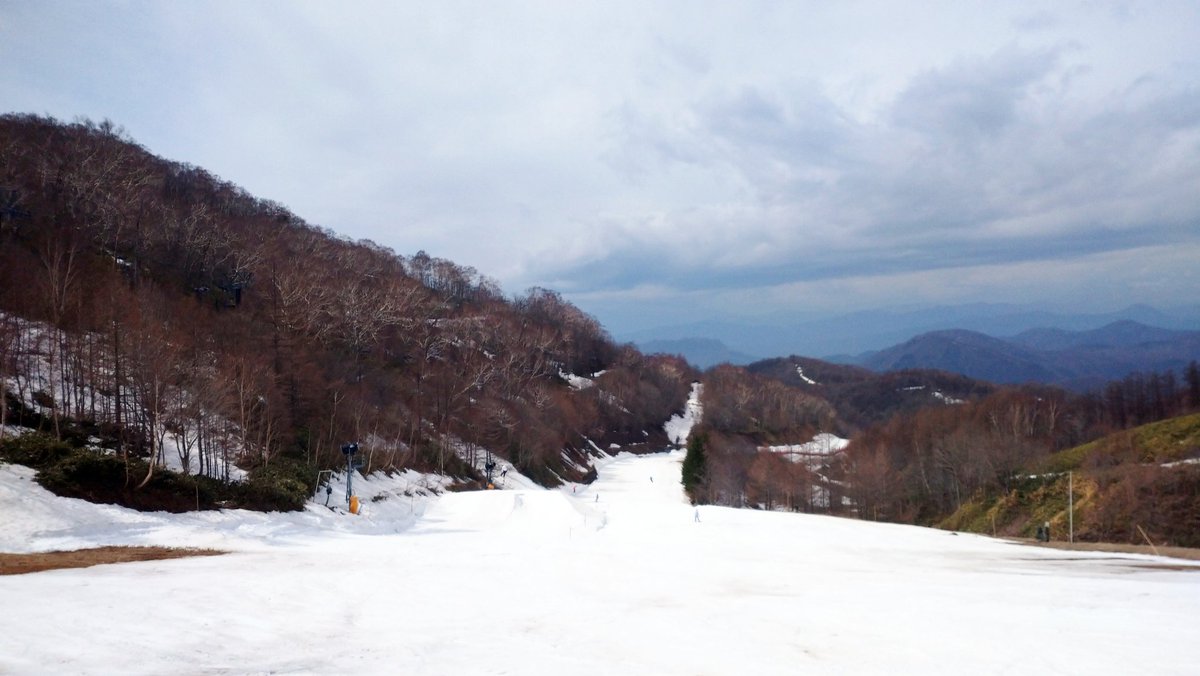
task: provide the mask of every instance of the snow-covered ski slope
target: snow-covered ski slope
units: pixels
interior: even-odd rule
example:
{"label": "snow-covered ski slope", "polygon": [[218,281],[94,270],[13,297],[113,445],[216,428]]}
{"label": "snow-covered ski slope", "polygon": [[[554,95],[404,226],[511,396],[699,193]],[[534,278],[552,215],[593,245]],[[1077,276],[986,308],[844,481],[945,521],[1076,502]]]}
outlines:
{"label": "snow-covered ski slope", "polygon": [[1146,557],[1042,550],[970,535],[836,518],[701,507],[697,524],[679,486],[680,451],[649,456],[603,459],[594,485],[552,489],[445,494],[392,524],[384,502],[362,519],[319,508],[298,514],[147,515],[48,496],[22,468],[0,467],[0,549],[29,551],[65,546],[153,543],[225,547],[226,556],[114,565],[0,577],[0,673],[557,674],[1147,674],[1194,673],[1200,660],[1194,621],[1200,614],[1200,572],[1184,562]]}
{"label": "snow-covered ski slope", "polygon": [[699,381],[692,384],[688,399],[682,412],[673,416],[664,425],[664,430],[669,440],[679,445],[687,444],[692,428],[702,419],[703,410],[701,400],[703,386]]}

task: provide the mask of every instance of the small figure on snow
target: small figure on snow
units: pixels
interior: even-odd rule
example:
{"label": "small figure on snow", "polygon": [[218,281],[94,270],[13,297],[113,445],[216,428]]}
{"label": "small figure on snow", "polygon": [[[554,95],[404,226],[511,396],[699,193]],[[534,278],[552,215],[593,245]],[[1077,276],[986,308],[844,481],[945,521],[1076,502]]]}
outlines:
{"label": "small figure on snow", "polygon": [[694,522],[699,523],[700,521],[700,517],[698,507],[694,510]]}

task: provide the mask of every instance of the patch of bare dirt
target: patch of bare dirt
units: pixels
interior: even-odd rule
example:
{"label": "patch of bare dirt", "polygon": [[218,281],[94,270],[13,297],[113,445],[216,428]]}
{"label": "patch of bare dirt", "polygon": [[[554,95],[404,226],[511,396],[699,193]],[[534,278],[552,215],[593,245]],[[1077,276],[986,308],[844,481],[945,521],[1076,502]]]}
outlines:
{"label": "patch of bare dirt", "polygon": [[1047,547],[1063,550],[1108,552],[1117,553],[1131,553],[1162,556],[1180,559],[1200,561],[1200,549],[1168,546],[1158,546],[1153,548],[1148,545],[1142,545],[1115,543],[1108,543],[1052,541],[1048,543],[1039,542],[1033,539],[1023,538],[1011,538],[1013,541],[1028,545]]}
{"label": "patch of bare dirt", "polygon": [[176,548],[149,546],[136,546],[126,547],[111,546],[99,548],[26,554],[0,553],[0,575],[12,575],[68,568],[80,568],[103,564],[170,559],[198,556],[210,556],[226,553],[218,550],[189,548]]}

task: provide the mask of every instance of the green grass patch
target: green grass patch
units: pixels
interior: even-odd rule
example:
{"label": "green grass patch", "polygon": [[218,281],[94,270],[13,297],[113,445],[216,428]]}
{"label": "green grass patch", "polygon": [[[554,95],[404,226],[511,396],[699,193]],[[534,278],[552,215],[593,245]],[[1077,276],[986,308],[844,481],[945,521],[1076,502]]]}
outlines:
{"label": "green grass patch", "polygon": [[[938,524],[939,528],[1003,536],[1033,537],[1039,525],[1050,521],[1053,535],[1056,539],[1065,538],[1068,528],[1068,492],[1069,478],[1065,474],[1029,477],[1013,483],[1008,491],[993,491],[987,494],[980,494],[961,506],[955,513]],[[1090,481],[1078,473],[1074,478],[1076,519],[1078,528],[1080,515],[1092,490],[1088,488]]]}
{"label": "green grass patch", "polygon": [[1192,414],[1153,423],[1113,434],[1095,441],[1051,455],[1036,467],[1036,472],[1064,472],[1074,470],[1111,467],[1129,463],[1166,463],[1200,456],[1200,414]]}
{"label": "green grass patch", "polygon": [[1134,430],[1134,442],[1141,454],[1141,461],[1162,463],[1176,461],[1200,455],[1200,413],[1150,424]]}
{"label": "green grass patch", "polygon": [[1098,447],[1099,441],[1095,441],[1056,453],[1044,459],[1035,469],[1035,473],[1060,473],[1070,471],[1079,470],[1087,459],[1095,452]]}

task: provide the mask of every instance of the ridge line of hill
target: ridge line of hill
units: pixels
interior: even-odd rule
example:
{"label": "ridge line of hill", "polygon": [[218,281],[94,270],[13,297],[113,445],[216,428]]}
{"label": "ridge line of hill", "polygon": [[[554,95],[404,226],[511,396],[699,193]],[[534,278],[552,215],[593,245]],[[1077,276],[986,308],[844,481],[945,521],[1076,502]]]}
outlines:
{"label": "ridge line of hill", "polygon": [[1034,329],[1004,339],[962,329],[929,332],[884,350],[857,356],[851,362],[880,372],[911,368],[939,369],[991,382],[1013,384],[1029,382],[1058,385],[1078,391],[1085,391],[1136,372],[1181,370],[1200,357],[1200,332],[1158,328],[1132,321],[1118,321],[1095,330],[1071,331],[1059,329]]}

